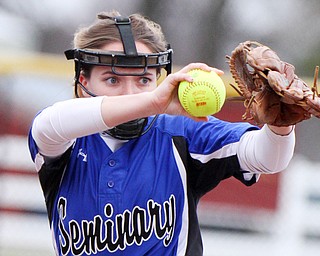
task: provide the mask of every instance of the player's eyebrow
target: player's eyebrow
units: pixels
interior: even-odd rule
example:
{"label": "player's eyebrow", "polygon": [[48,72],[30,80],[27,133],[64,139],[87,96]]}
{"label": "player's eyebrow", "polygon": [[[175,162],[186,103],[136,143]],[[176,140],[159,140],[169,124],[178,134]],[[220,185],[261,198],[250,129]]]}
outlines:
{"label": "player's eyebrow", "polygon": [[147,72],[142,76],[152,76],[153,74],[149,72]]}
{"label": "player's eyebrow", "polygon": [[109,70],[105,71],[101,74],[103,75],[112,74],[115,74],[111,71],[107,71]]}

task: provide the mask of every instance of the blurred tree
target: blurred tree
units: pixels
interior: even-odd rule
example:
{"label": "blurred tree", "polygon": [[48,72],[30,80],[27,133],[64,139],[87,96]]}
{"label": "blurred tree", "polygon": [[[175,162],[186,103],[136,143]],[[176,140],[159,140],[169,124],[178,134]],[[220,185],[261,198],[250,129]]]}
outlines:
{"label": "blurred tree", "polygon": [[38,0],[21,1],[15,0],[0,0],[0,9],[20,18],[24,18],[29,26],[20,30],[27,29],[31,26],[39,37],[35,38],[39,51],[61,53],[71,46],[72,35],[77,27],[82,24],[91,22],[96,13],[105,10],[117,9],[124,14],[129,14],[133,12],[140,12],[161,24],[168,41],[174,50],[174,64],[183,65],[191,62],[200,61],[225,69],[229,68],[225,63],[225,55],[230,53],[237,44],[245,40],[257,40],[275,49],[284,60],[294,63],[298,70],[299,75],[312,75],[315,64],[319,66],[320,44],[320,17],[318,13],[320,6],[320,1],[316,0],[303,1],[297,0],[288,0],[284,2],[276,0],[263,1],[247,0],[232,1],[226,0],[160,0],[126,0],[122,1],[114,0],[103,1],[97,0],[86,1],[82,0],[70,0],[42,1],[40,5]]}
{"label": "blurred tree", "polygon": [[199,48],[199,58],[203,61],[211,65],[221,67],[221,60],[225,54],[221,55],[224,51],[222,50],[227,43],[228,40],[230,40],[229,33],[226,33],[228,27],[231,33],[229,24],[230,22],[229,16],[226,16],[226,12],[225,10],[228,5],[229,1],[225,0],[219,0],[215,1],[209,1],[207,7],[205,8],[206,12],[204,12],[198,17],[199,21],[198,24],[199,32],[198,30],[200,40],[197,41],[197,48]]}
{"label": "blurred tree", "polygon": [[[70,16],[77,12],[78,8],[82,10],[86,2],[80,1],[75,6],[70,2],[66,3],[62,6],[52,1],[45,1],[40,4],[38,0],[20,1],[0,0],[0,8],[13,16],[24,19],[28,26],[32,26],[37,33],[37,37],[32,38],[35,42],[37,46],[37,51],[44,52],[62,54],[64,50],[70,48],[73,34],[75,29],[80,21],[75,18],[70,20]],[[23,26],[19,29],[23,30],[27,28]],[[81,17],[82,22],[85,19]],[[93,17],[90,13],[89,17]],[[14,34],[17,31],[13,31]],[[78,14],[76,17],[79,18]]]}
{"label": "blurred tree", "polygon": [[[276,0],[269,0],[268,2],[264,2],[264,7],[261,19],[265,17],[269,17],[269,26],[260,26],[262,41],[268,44],[276,50],[282,59],[295,65],[297,74],[300,76],[313,76],[314,66],[319,65],[320,53],[319,49],[320,37],[320,18],[319,14],[320,6],[320,1],[316,0],[307,1],[293,0],[289,0],[285,2],[281,2]],[[261,25],[259,18],[256,23]]]}
{"label": "blurred tree", "polygon": [[292,47],[295,52],[295,59],[297,62],[296,68],[300,76],[305,76],[312,77],[314,72],[315,66],[320,65],[320,18],[319,14],[320,6],[320,1],[316,0],[311,0],[302,3],[298,6],[302,8],[296,8],[297,12],[295,14],[296,19],[299,26],[297,30],[293,35],[293,39],[292,41],[296,47]]}
{"label": "blurred tree", "polygon": [[136,9],[141,10],[141,13],[149,17],[158,23],[162,24],[167,17],[168,16],[164,15],[168,10],[168,5],[169,7],[172,2],[171,0],[160,0],[162,1],[154,0],[143,0],[140,2],[140,6]]}
{"label": "blurred tree", "polygon": [[140,8],[144,14],[159,23],[162,27],[167,39],[172,46],[174,51],[174,62],[179,65],[184,65],[190,62],[200,61],[205,62],[211,65],[221,66],[221,63],[224,63],[224,52],[221,50],[228,39],[228,34],[225,32],[228,25],[225,9],[229,1],[225,0],[209,1],[204,0],[200,2],[192,0],[187,0],[183,1],[179,0],[164,0],[160,1],[154,0],[142,0]]}

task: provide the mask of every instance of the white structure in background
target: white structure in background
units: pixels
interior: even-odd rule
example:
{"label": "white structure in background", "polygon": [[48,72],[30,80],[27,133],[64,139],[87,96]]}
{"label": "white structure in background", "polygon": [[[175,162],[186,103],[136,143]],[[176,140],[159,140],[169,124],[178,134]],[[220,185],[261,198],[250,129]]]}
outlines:
{"label": "white structure in background", "polygon": [[[0,185],[1,189],[0,202],[0,206],[6,208],[29,209],[36,209],[39,211],[45,211],[45,206],[39,182],[37,176],[27,174],[35,169],[29,155],[27,144],[27,138],[23,136],[4,136],[0,138],[0,166],[5,169],[10,170],[26,170],[26,175],[11,175],[7,173],[0,175]],[[43,214],[42,216],[29,214],[9,214],[0,212],[0,255],[31,255],[30,252],[41,252],[35,255],[54,255],[51,242],[51,238],[48,219]]]}
{"label": "white structure in background", "polygon": [[[205,231],[203,233],[204,240],[205,256],[299,256],[318,256],[320,251],[320,163],[311,162],[300,156],[296,155],[287,170],[283,173],[280,185],[279,210],[274,215],[264,216],[268,219],[261,219],[261,226],[255,228],[262,234],[248,233]],[[256,222],[257,226],[260,223]]]}
{"label": "white structure in background", "polygon": [[36,24],[34,24],[28,20],[17,16],[12,15],[0,9],[0,49],[11,52],[22,50],[35,51],[38,47],[36,38],[39,36],[37,31]]}

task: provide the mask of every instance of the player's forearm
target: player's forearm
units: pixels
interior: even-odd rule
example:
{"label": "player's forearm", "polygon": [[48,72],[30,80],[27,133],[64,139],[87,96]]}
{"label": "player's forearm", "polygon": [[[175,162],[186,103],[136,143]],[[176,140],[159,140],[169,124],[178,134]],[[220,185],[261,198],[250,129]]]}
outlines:
{"label": "player's forearm", "polygon": [[142,93],[140,94],[130,95],[110,97],[105,96],[101,97],[73,99],[57,103],[45,109],[35,118],[32,129],[32,135],[37,144],[40,152],[44,155],[54,157],[63,154],[76,138],[103,131],[111,128],[117,125],[137,118],[149,116],[155,114],[150,93]]}
{"label": "player's forearm", "polygon": [[255,131],[249,132],[243,136],[239,144],[238,153],[241,169],[257,173],[275,173],[284,170],[288,165],[293,155],[295,143],[295,136],[294,131],[290,132],[287,136],[278,135],[271,131],[269,127],[266,125],[259,131]]}
{"label": "player's forearm", "polygon": [[153,94],[149,92],[142,93],[129,95],[118,96],[112,97],[105,96],[102,102],[101,111],[103,120],[108,127],[113,127],[122,123],[136,119],[151,116],[159,113],[160,111],[152,104],[152,98]]}

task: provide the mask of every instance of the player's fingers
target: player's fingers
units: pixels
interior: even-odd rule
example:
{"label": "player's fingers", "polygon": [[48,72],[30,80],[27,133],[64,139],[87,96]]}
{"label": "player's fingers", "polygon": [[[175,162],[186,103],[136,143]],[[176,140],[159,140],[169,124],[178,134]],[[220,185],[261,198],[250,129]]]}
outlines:
{"label": "player's fingers", "polygon": [[214,71],[216,73],[220,76],[224,74],[225,73],[221,70],[217,68],[212,67],[204,63],[190,63],[179,71],[179,72],[183,72],[186,73],[193,69],[199,69],[210,72],[210,71]]}
{"label": "player's fingers", "polygon": [[202,69],[202,70],[210,72],[212,69],[211,67],[204,63],[191,63],[181,69],[179,72],[184,72],[184,73],[188,72],[193,69]]}
{"label": "player's fingers", "polygon": [[168,83],[174,85],[172,86],[176,86],[182,81],[193,82],[193,77],[186,73],[179,72],[172,74],[171,74],[163,81]]}
{"label": "player's fingers", "polygon": [[221,70],[216,68],[213,68],[212,71],[213,71],[219,75],[219,76],[224,75],[224,71]]}

